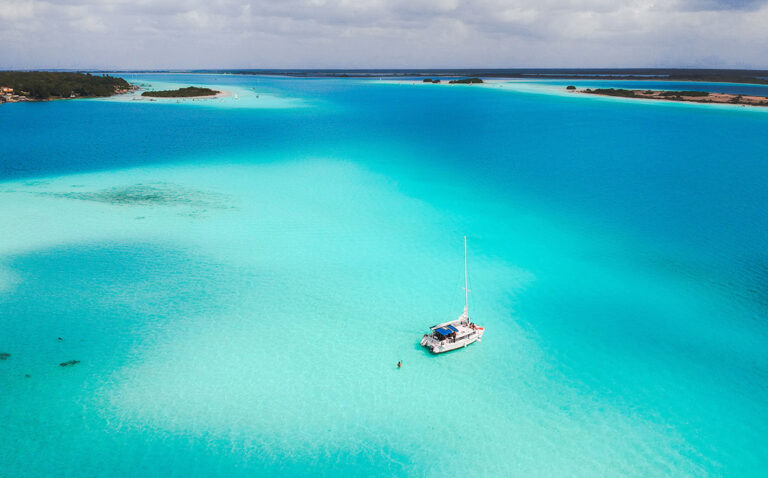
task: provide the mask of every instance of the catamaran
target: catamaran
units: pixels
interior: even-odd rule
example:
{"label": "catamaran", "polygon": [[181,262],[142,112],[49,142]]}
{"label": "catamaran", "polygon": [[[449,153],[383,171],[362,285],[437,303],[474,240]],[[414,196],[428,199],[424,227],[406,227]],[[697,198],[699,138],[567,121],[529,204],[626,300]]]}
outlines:
{"label": "catamaran", "polygon": [[467,243],[465,235],[464,240],[465,304],[463,313],[455,320],[449,322],[445,322],[431,327],[431,333],[424,335],[421,341],[421,345],[427,348],[435,354],[449,351],[464,347],[476,341],[481,341],[485,329],[474,324],[471,320],[468,313],[468,293],[469,295],[467,268]]}

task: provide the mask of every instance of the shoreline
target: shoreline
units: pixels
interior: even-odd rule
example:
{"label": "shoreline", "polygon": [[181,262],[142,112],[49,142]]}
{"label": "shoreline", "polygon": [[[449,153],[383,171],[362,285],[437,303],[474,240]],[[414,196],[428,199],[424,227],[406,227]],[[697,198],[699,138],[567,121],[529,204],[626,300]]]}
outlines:
{"label": "shoreline", "polygon": [[[756,109],[760,111],[768,111],[768,103],[768,96],[722,93],[709,93],[707,97],[711,100],[704,100],[699,97],[679,100],[675,97],[661,97],[629,96],[593,93],[587,93],[584,88],[573,90],[567,90],[564,85],[537,85],[538,80],[522,80],[518,79],[504,80],[495,78],[485,79],[483,84],[451,84],[447,82],[431,83],[413,79],[409,80],[401,79],[375,81],[379,84],[404,85],[430,87],[453,86],[504,89],[520,92],[535,94],[553,95],[567,97],[575,94],[582,97],[590,96],[615,99],[616,100],[656,100],[655,103],[660,104],[666,103],[724,107],[765,107]],[[648,91],[652,91],[656,93],[669,92],[676,93],[676,90],[618,90],[622,91],[633,91],[641,93]],[[740,96],[751,101],[734,103],[728,100]],[[533,85],[533,88],[517,88],[511,85]]]}
{"label": "shoreline", "polygon": [[681,103],[694,103],[710,105],[724,105],[749,107],[768,107],[768,97],[764,96],[727,93],[689,91],[645,90],[600,89],[590,89],[568,90],[580,94],[615,98],[645,100]]}
{"label": "shoreline", "polygon": [[0,102],[0,104],[11,103],[24,103],[45,102],[67,100],[92,99],[107,98],[112,98],[118,96],[134,93],[141,88],[136,85],[131,85],[131,87],[123,90],[122,89],[117,91],[113,94],[108,96],[101,96],[91,95],[63,97],[59,96],[53,96],[46,98],[36,98],[23,95],[14,95]]}
{"label": "shoreline", "polygon": [[174,97],[156,97],[137,95],[130,99],[133,101],[166,102],[177,102],[177,103],[188,100],[207,100],[220,99],[232,96],[230,91],[221,90],[214,95],[196,96]]}
{"label": "shoreline", "polygon": [[[402,79],[432,77],[443,79],[458,77],[477,77],[493,79],[545,80],[549,79],[568,80],[626,80],[630,81],[651,80],[677,82],[702,82],[768,85],[768,71],[760,70],[743,70],[680,68],[570,69],[505,69],[460,68],[456,69],[405,69],[401,70],[359,69],[343,70],[325,69],[291,70],[249,69],[199,70],[183,72],[189,74],[219,74],[268,77],[272,76],[296,78],[366,79],[375,78]],[[176,74],[180,72],[166,71],[136,71],[136,73],[163,73]]]}
{"label": "shoreline", "polygon": [[[221,98],[231,96],[231,92],[224,90],[216,90],[206,87],[194,87],[182,88],[175,90],[168,90],[146,89],[137,85],[136,92],[141,91],[141,98],[170,100],[191,99],[208,99]],[[179,92],[183,90],[188,90],[193,88],[201,90],[215,91],[215,94],[209,94],[190,96],[183,95],[177,96],[154,96],[150,93],[157,92]]]}

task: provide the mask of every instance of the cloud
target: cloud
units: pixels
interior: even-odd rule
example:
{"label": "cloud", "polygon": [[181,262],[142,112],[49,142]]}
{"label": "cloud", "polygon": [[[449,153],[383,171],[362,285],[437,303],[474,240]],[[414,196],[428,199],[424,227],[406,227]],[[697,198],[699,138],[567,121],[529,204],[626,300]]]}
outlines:
{"label": "cloud", "polygon": [[766,6],[767,0],[682,0],[681,4],[682,10],[693,11],[717,11],[740,10],[754,11]]}
{"label": "cloud", "polygon": [[655,66],[768,67],[768,0],[543,0],[99,0],[0,0],[0,65],[5,68],[53,67],[135,68],[320,67],[432,67]]}
{"label": "cloud", "polygon": [[4,2],[0,2],[0,21],[12,21],[12,22],[24,20],[30,18],[34,15],[34,2],[30,0],[26,1],[14,2],[6,4]]}

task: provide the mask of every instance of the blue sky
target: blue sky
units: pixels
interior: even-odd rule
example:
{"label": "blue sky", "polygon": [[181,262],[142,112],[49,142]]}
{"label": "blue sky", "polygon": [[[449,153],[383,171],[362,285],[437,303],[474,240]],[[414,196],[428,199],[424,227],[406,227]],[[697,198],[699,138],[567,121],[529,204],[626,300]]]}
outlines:
{"label": "blue sky", "polygon": [[0,68],[345,68],[514,67],[676,67],[768,68],[768,0],[267,0],[0,0]]}

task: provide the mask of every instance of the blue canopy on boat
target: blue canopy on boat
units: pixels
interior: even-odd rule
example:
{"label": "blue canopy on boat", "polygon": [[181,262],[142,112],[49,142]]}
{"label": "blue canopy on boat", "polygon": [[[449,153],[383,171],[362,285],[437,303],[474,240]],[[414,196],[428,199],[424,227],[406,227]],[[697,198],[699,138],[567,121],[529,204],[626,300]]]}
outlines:
{"label": "blue canopy on boat", "polygon": [[450,335],[452,333],[457,332],[457,329],[452,326],[448,326],[435,329],[435,331],[444,336]]}

